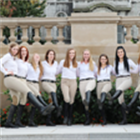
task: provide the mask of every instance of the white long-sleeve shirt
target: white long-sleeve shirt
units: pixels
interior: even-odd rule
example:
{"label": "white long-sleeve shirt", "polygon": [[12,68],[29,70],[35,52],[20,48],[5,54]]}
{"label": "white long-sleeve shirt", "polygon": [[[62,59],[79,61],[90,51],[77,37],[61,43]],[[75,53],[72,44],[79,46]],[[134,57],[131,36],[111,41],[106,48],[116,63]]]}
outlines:
{"label": "white long-sleeve shirt", "polygon": [[[129,70],[129,71],[128,73],[127,68],[126,70],[123,62],[120,63],[119,61],[118,66],[118,74],[116,74],[116,77],[121,76],[131,75],[131,71]],[[132,69],[136,69],[137,67],[135,63],[130,59],[127,60],[129,65],[129,69],[131,69],[132,67]],[[115,68],[115,62],[114,64],[114,70]]]}
{"label": "white long-sleeve shirt", "polygon": [[51,80],[56,81],[56,74],[58,66],[58,65],[57,61],[53,61],[55,62],[50,66],[48,62],[47,61],[43,61],[42,63],[43,67],[43,76],[42,74],[41,80]]}
{"label": "white long-sleeve shirt", "polygon": [[93,65],[94,69],[92,72],[89,68],[89,63],[87,63],[87,64],[83,62],[79,62],[78,65],[78,75],[80,80],[83,79],[91,78],[95,78],[95,74],[97,67],[95,62],[93,62]]}
{"label": "white long-sleeve shirt", "polygon": [[17,76],[19,76],[25,78],[26,78],[28,70],[28,67],[29,63],[27,62],[25,62],[21,59],[17,59],[16,62],[18,66],[18,71]]}
{"label": "white long-sleeve shirt", "polygon": [[61,60],[58,67],[57,72],[57,74],[61,74],[59,73],[63,74],[60,76],[63,78],[72,79],[76,79],[77,77],[77,75],[78,65],[77,68],[74,68],[72,64],[72,62],[70,62],[70,67],[69,68],[62,66],[64,65],[64,61],[66,60]]}
{"label": "white long-sleeve shirt", "polygon": [[111,75],[115,75],[114,68],[110,65],[108,65],[104,68],[101,67],[100,70],[100,74],[98,74],[98,67],[96,73],[97,77],[97,81],[104,80],[110,80],[111,79]]}
{"label": "white long-sleeve shirt", "polygon": [[39,78],[40,72],[39,65],[36,70],[35,70],[31,64],[28,64],[28,70],[26,79],[32,81],[39,81]]}
{"label": "white long-sleeve shirt", "polygon": [[5,75],[9,74],[8,73],[8,72],[12,72],[15,74],[13,75],[17,75],[18,70],[16,60],[15,62],[16,58],[15,58],[9,53],[5,54],[0,60],[0,71]]}
{"label": "white long-sleeve shirt", "polygon": [[136,68],[135,69],[131,69],[130,72],[132,73],[136,73],[134,74],[139,73],[140,76],[140,64],[137,64]]}

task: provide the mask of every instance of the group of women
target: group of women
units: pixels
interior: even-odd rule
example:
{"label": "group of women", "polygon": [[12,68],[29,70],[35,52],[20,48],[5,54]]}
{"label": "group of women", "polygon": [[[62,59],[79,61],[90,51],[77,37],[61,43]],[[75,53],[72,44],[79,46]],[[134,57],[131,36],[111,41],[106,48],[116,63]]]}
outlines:
{"label": "group of women", "polygon": [[[29,126],[35,126],[37,125],[33,122],[36,108],[38,109],[42,115],[47,116],[46,125],[54,126],[51,120],[51,114],[54,109],[58,110],[57,111],[57,118],[61,115],[62,111],[62,107],[58,104],[56,92],[56,76],[61,73],[61,88],[63,96],[64,102],[63,111],[64,109],[64,118],[63,123],[68,125],[72,125],[73,108],[77,87],[77,77],[79,77],[79,84],[80,92],[85,111],[86,120],[84,125],[89,125],[90,121],[89,104],[90,104],[91,92],[96,88],[97,98],[100,112],[103,118],[103,125],[107,124],[105,112],[104,103],[107,96],[111,103],[113,100],[118,99],[121,109],[123,119],[119,124],[127,124],[126,113],[130,111],[132,106],[136,101],[140,94],[140,80],[136,89],[133,97],[130,103],[126,106],[124,99],[124,91],[128,89],[132,84],[131,73],[136,73],[140,72],[140,56],[138,60],[138,66],[132,60],[127,57],[125,49],[121,46],[117,47],[115,61],[113,66],[110,65],[108,56],[104,54],[101,54],[98,61],[98,67],[92,59],[92,55],[88,49],[84,50],[82,56],[82,60],[79,62],[77,62],[76,57],[76,51],[72,48],[67,50],[66,56],[64,60],[61,60],[59,65],[55,59],[56,57],[55,51],[51,49],[47,51],[45,56],[45,60],[41,62],[40,57],[36,52],[31,59],[31,63],[28,62],[29,58],[29,53],[28,49],[24,46],[19,47],[17,44],[11,44],[10,47],[9,52],[3,56],[0,60],[0,71],[4,73],[4,82],[5,86],[9,89],[12,99],[12,103],[9,112],[8,118],[6,122],[5,127],[9,128],[13,128],[24,127],[21,122],[21,118],[25,104],[29,101],[32,105],[30,113],[29,122]],[[39,82],[41,82],[41,86],[44,91],[48,94],[50,99],[52,100],[53,104],[47,104],[43,99],[40,93]],[[112,97],[109,92],[112,88],[111,79],[111,75],[116,75],[116,91]],[[17,112],[15,124],[12,123],[13,117],[17,109]],[[140,111],[136,113],[140,116]],[[140,107],[137,108],[140,109]]]}

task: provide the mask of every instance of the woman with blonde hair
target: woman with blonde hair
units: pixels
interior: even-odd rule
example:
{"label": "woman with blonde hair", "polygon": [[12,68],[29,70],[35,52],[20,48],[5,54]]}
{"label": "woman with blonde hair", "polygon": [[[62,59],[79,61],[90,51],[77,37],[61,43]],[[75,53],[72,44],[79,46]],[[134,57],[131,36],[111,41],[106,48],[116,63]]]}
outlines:
{"label": "woman with blonde hair", "polygon": [[12,96],[12,104],[10,108],[9,113],[7,120],[5,124],[5,127],[18,128],[12,122],[12,120],[17,109],[17,107],[19,103],[16,95],[20,94],[19,93],[19,92],[29,100],[34,106],[38,108],[42,115],[46,115],[46,111],[50,109],[49,107],[45,107],[41,104],[38,101],[34,96],[31,91],[27,86],[27,85],[22,82],[18,77],[17,75],[18,73],[18,64],[16,62],[16,57],[18,53],[19,47],[17,44],[11,44],[10,47],[9,52],[0,59],[0,71],[2,71],[3,72],[5,76],[4,77],[4,83],[7,88],[15,94],[10,95]]}
{"label": "woman with blonde hair", "polygon": [[74,101],[76,93],[77,85],[77,70],[78,64],[76,60],[76,52],[75,50],[71,48],[72,49],[68,49],[67,51],[65,60],[61,60],[59,65],[58,68],[57,74],[62,74],[61,77],[62,77],[61,84],[61,88],[64,99],[64,119],[63,123],[69,125],[73,124],[72,123],[73,109]]}
{"label": "woman with blonde hair", "polygon": [[80,83],[80,91],[82,98],[83,103],[85,108],[86,121],[85,121],[84,125],[89,125],[90,123],[89,106],[91,94],[91,92],[96,86],[95,74],[96,70],[96,64],[92,59],[92,57],[90,51],[87,49],[83,51],[83,55],[82,60],[78,65],[78,72]]}
{"label": "woman with blonde hair", "polygon": [[[32,58],[31,62],[32,63],[28,65],[28,70],[26,80],[27,78],[27,84],[28,86],[36,97],[40,102],[41,104],[45,106],[49,106],[51,108],[49,112],[48,113],[49,115],[52,111],[53,109],[54,111],[54,106],[50,105],[47,104],[43,99],[40,92],[39,85],[39,81],[41,78],[43,74],[43,68],[40,58],[39,54],[35,53]],[[32,111],[34,112],[31,112],[31,116],[29,120],[29,126],[36,126],[33,120],[34,118],[35,109],[34,106]]]}

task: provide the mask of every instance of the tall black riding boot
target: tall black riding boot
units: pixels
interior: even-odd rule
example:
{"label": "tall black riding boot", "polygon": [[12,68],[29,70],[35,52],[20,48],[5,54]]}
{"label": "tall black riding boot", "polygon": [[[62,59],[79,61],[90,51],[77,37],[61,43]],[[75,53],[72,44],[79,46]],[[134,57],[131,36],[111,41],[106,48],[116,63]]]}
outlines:
{"label": "tall black riding boot", "polygon": [[86,120],[84,124],[85,126],[90,125],[90,116],[89,111],[85,109],[85,112]]}
{"label": "tall black riding boot", "polygon": [[86,94],[86,98],[87,99],[83,100],[84,105],[87,111],[88,109],[89,111],[89,106],[91,94],[91,91],[88,91],[84,94]]}
{"label": "tall black riding boot", "polygon": [[106,94],[107,93],[103,92],[101,94],[101,101],[100,99],[101,104],[104,104],[106,98]]}
{"label": "tall black riding boot", "polygon": [[29,124],[28,125],[32,127],[37,127],[37,125],[35,124],[33,120],[34,120],[35,113],[36,109],[35,107],[32,107],[30,113],[29,120]]}
{"label": "tall black riding boot", "polygon": [[138,92],[135,92],[133,97],[130,102],[127,106],[127,111],[129,112],[130,111],[133,104],[138,100],[140,93],[140,92],[136,91]]}
{"label": "tall black riding boot", "polygon": [[139,111],[136,112],[136,114],[140,116],[140,111],[139,113],[140,109],[140,106],[137,106],[137,107]]}
{"label": "tall black riding boot", "polygon": [[23,115],[23,110],[25,106],[26,105],[19,105],[18,108],[17,117],[16,118],[15,125],[19,127],[24,127],[26,126],[22,125],[21,121],[22,113]]}
{"label": "tall black riding boot", "polygon": [[122,93],[122,91],[121,90],[117,90],[114,95],[113,95],[111,99],[114,100],[118,98]]}
{"label": "tall black riding boot", "polygon": [[127,124],[127,120],[125,107],[126,106],[125,103],[122,103],[121,106],[121,110],[123,118],[123,119],[119,124],[119,125],[123,125]]}
{"label": "tall black riding boot", "polygon": [[47,117],[46,125],[49,126],[55,126],[55,125],[51,120],[51,115],[50,113]]}
{"label": "tall black riding boot", "polygon": [[12,124],[13,117],[17,109],[17,106],[16,106],[12,104],[9,110],[9,113],[8,118],[5,124],[5,127],[8,128],[18,128],[18,127]]}
{"label": "tall black riding boot", "polygon": [[69,112],[67,125],[70,126],[72,125],[73,113],[73,105],[75,104],[70,104],[69,107]]}
{"label": "tall black riding boot", "polygon": [[68,120],[68,116],[69,108],[69,103],[66,103],[64,100],[64,117],[63,124],[67,124]]}
{"label": "tall black riding boot", "polygon": [[43,96],[37,96],[37,98],[40,102],[41,103],[45,106],[47,107],[51,107],[51,109],[47,111],[47,114],[49,114],[54,110],[54,106],[51,104],[47,104],[42,97]]}
{"label": "tall black riding boot", "polygon": [[27,97],[30,102],[36,107],[39,109],[42,115],[47,115],[51,113],[54,108],[55,107],[50,105],[49,107],[49,105],[47,106],[42,106],[44,105],[40,103],[34,95],[30,92],[28,92]]}
{"label": "tall black riding boot", "polygon": [[55,92],[51,92],[51,96],[54,104],[57,110],[57,116],[58,118],[61,114],[62,110],[62,106],[59,106],[58,103],[57,99],[56,94]]}
{"label": "tall black riding boot", "polygon": [[107,124],[105,111],[104,106],[103,108],[102,106],[101,113],[103,120],[102,125],[106,125]]}

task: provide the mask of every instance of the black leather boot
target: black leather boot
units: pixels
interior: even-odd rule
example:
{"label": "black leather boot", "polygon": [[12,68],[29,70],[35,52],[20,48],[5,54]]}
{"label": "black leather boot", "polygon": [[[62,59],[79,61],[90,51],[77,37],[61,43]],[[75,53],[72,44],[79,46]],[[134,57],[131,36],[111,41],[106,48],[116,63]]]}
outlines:
{"label": "black leather boot", "polygon": [[121,90],[117,90],[114,95],[113,95],[111,99],[114,100],[118,98],[122,93],[122,91]]}
{"label": "black leather boot", "polygon": [[45,106],[41,103],[40,103],[36,97],[30,92],[28,92],[27,97],[30,102],[36,107],[40,110],[41,114],[45,116],[46,115],[50,114],[54,109],[54,106],[51,105]]}
{"label": "black leather boot", "polygon": [[127,112],[129,112],[130,111],[133,104],[138,100],[140,93],[140,92],[135,92],[133,97],[130,102],[127,106]]}
{"label": "black leather boot", "polygon": [[86,110],[89,110],[89,106],[91,94],[91,91],[88,91],[84,94],[86,94],[86,98],[87,99],[83,100],[84,107],[85,105]]}
{"label": "black leather boot", "polygon": [[69,108],[69,103],[66,103],[64,100],[64,117],[63,124],[67,124],[68,120],[68,116]]}
{"label": "black leather boot", "polygon": [[6,119],[5,127],[8,128],[19,128],[13,124],[12,123],[13,117],[17,109],[17,106],[16,106],[12,104],[9,110],[9,113],[7,121]]}
{"label": "black leather boot", "polygon": [[37,126],[34,122],[34,120],[33,122],[35,114],[36,108],[34,107],[32,107],[30,113],[29,120],[29,124],[27,125],[33,127],[37,127]]}
{"label": "black leather boot", "polygon": [[103,120],[102,125],[106,125],[107,124],[105,111],[104,106],[103,108],[102,106],[101,113]]}
{"label": "black leather boot", "polygon": [[106,94],[107,93],[103,92],[101,94],[101,104],[104,104],[106,98]]}
{"label": "black leather boot", "polygon": [[121,110],[123,118],[123,119],[119,124],[119,125],[123,125],[127,124],[127,120],[125,107],[126,106],[125,103],[122,103],[121,106]]}
{"label": "black leather boot", "polygon": [[19,127],[24,127],[26,126],[22,125],[21,120],[21,116],[22,116],[25,105],[19,105],[18,108],[17,117],[16,118],[15,125]]}
{"label": "black leather boot", "polygon": [[47,117],[46,125],[49,126],[55,126],[55,125],[51,120],[51,115],[50,113]]}
{"label": "black leather boot", "polygon": [[90,125],[90,117],[89,112],[90,111],[86,110],[85,111],[86,120],[84,124],[85,126]]}
{"label": "black leather boot", "polygon": [[61,114],[62,110],[62,106],[59,106],[58,103],[56,95],[56,93],[52,92],[51,91],[51,96],[54,104],[57,110],[57,116],[58,118]]}
{"label": "black leather boot", "polygon": [[73,105],[75,104],[70,104],[69,107],[69,112],[67,125],[70,126],[72,125],[73,113]]}
{"label": "black leather boot", "polygon": [[[140,112],[138,112],[137,110],[136,114],[140,116]],[[137,109],[140,111],[140,106],[137,106]]]}

